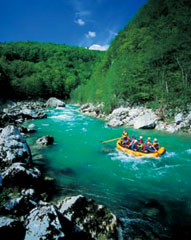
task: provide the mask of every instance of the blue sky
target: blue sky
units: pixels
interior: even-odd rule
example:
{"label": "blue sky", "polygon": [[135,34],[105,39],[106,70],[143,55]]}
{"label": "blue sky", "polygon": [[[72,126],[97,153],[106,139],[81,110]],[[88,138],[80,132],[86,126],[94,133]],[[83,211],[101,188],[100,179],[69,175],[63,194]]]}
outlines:
{"label": "blue sky", "polygon": [[0,18],[0,42],[11,41],[23,41],[27,40],[34,41],[47,42],[62,43],[74,46],[79,46],[102,49],[103,50],[107,48],[116,35],[129,21],[137,12],[147,0],[29,0],[0,0],[0,7],[1,11]]}

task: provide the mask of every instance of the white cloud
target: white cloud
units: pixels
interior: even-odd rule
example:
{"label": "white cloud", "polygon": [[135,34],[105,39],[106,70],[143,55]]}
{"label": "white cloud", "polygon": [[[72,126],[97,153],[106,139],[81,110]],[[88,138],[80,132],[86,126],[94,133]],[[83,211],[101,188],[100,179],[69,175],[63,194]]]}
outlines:
{"label": "white cloud", "polygon": [[86,36],[88,38],[92,37],[90,38],[96,37],[96,32],[94,32],[88,31],[88,35],[87,33]]}
{"label": "white cloud", "polygon": [[95,50],[106,51],[109,47],[109,45],[104,45],[102,46],[98,44],[94,44],[90,46],[89,49],[91,50]]}
{"label": "white cloud", "polygon": [[83,20],[79,18],[80,19],[78,19],[74,22],[78,24],[81,26],[83,26],[85,24],[85,20],[84,22]]}

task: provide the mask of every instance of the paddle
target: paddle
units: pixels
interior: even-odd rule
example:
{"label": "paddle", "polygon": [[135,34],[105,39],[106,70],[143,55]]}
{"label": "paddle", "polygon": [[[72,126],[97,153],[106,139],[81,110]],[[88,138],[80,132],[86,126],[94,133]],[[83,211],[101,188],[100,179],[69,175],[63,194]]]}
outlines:
{"label": "paddle", "polygon": [[117,138],[105,141],[101,141],[102,144],[113,141],[121,139],[122,137],[118,138]]}

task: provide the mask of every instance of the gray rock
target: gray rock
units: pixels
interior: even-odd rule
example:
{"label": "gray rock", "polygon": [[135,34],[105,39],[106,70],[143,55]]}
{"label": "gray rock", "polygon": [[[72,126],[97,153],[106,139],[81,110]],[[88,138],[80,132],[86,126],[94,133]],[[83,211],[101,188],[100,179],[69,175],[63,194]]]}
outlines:
{"label": "gray rock", "polygon": [[188,121],[191,121],[191,112],[189,112],[185,119]]}
{"label": "gray rock", "polygon": [[23,119],[38,119],[47,118],[47,114],[41,109],[40,111],[34,108],[35,109],[26,108],[26,106],[24,106],[22,110],[19,110],[21,111],[17,114],[20,116],[21,115]]}
{"label": "gray rock", "polygon": [[156,124],[157,116],[150,110],[148,110],[143,112],[143,115],[140,116],[140,115],[134,119],[134,128],[138,129],[142,128],[140,129],[151,129],[155,128]]}
{"label": "gray rock", "polygon": [[104,116],[104,115],[102,111],[103,105],[103,103],[101,103],[96,105],[90,104],[92,103],[88,103],[83,105],[76,111],[89,115],[88,116],[100,118],[103,118]]}
{"label": "gray rock", "polygon": [[23,240],[25,232],[24,228],[22,224],[22,223],[17,220],[7,217],[0,217],[0,232],[1,240],[9,239],[22,240]]}
{"label": "gray rock", "polygon": [[127,118],[123,119],[123,123],[127,125],[130,125],[131,119],[130,117],[125,117]]}
{"label": "gray rock", "polygon": [[176,127],[174,124],[169,124],[166,129],[166,131],[170,132],[171,133],[177,132],[177,128]]}
{"label": "gray rock", "polygon": [[48,107],[52,108],[61,107],[65,107],[65,103],[62,101],[56,98],[52,97],[53,98],[49,98],[47,101],[45,105]]}
{"label": "gray rock", "polygon": [[63,200],[58,202],[57,206],[60,212],[64,215],[70,220],[78,226],[80,227],[80,229],[90,234],[93,239],[108,239],[106,240],[114,239],[118,239],[118,230],[119,224],[118,220],[115,215],[110,212],[107,208],[101,205],[98,205],[94,200],[88,199],[81,195],[77,196],[71,197],[68,197]]}
{"label": "gray rock", "polygon": [[42,137],[38,139],[37,139],[36,143],[40,145],[44,145],[45,146],[53,144],[54,140],[55,139],[51,136],[44,136]]}
{"label": "gray rock", "polygon": [[115,119],[111,119],[107,124],[109,126],[116,127],[124,125],[123,124],[123,122],[119,120]]}
{"label": "gray rock", "polygon": [[96,108],[93,104],[89,103],[83,105],[77,110],[80,112],[87,113],[90,112],[88,113],[93,112],[94,112]]}
{"label": "gray rock", "polygon": [[89,112],[91,113],[86,113],[87,115],[95,118],[98,117],[97,113],[95,112]]}
{"label": "gray rock", "polygon": [[21,191],[21,195],[25,197],[26,199],[26,197],[32,199],[34,199],[36,196],[35,190],[31,188],[29,189],[24,189]]}
{"label": "gray rock", "polygon": [[138,107],[130,109],[129,114],[129,116],[132,120],[132,118],[136,118],[143,110],[143,108],[141,107]]}
{"label": "gray rock", "polygon": [[114,109],[112,113],[106,118],[109,120],[115,118],[119,120],[123,120],[124,119],[128,116],[130,108],[128,107],[129,108],[119,107],[121,108]]}
{"label": "gray rock", "polygon": [[160,130],[165,130],[166,126],[166,124],[162,121],[157,121],[155,129]]}
{"label": "gray rock", "polygon": [[37,168],[33,167],[28,167],[28,165],[23,163],[13,163],[11,166],[1,173],[2,178],[2,182],[3,186],[10,185],[16,185],[27,186],[30,184],[34,184],[40,179],[41,175],[40,171]]}
{"label": "gray rock", "polygon": [[8,114],[9,113],[9,109],[8,108],[4,108],[3,111],[3,113]]}
{"label": "gray rock", "polygon": [[135,121],[133,120],[135,119],[131,119],[128,123],[129,126],[134,126]]}
{"label": "gray rock", "polygon": [[19,162],[30,163],[32,159],[30,150],[25,140],[21,134],[20,133],[17,127],[13,126],[14,125],[9,125],[3,129],[0,135],[0,165],[2,166],[6,166],[10,165],[15,162]]}
{"label": "gray rock", "polygon": [[24,108],[26,109],[24,109],[20,112],[24,115],[25,118],[30,119],[30,118],[33,119],[33,118],[36,119],[37,118],[37,114],[34,110],[28,109]]}
{"label": "gray rock", "polygon": [[36,202],[32,200],[27,197],[22,196],[20,197],[9,200],[3,207],[2,210],[4,213],[19,216],[21,216],[29,213],[29,211],[33,209],[37,204]]}
{"label": "gray rock", "polygon": [[37,114],[37,119],[40,119],[47,118],[47,114],[46,113],[42,111],[38,111]]}
{"label": "gray rock", "polygon": [[35,129],[31,129],[21,126],[18,127],[18,128],[21,133],[26,134],[33,133],[37,131]]}
{"label": "gray rock", "polygon": [[178,113],[175,117],[175,123],[178,124],[183,121],[183,114],[182,113]]}
{"label": "gray rock", "polygon": [[60,213],[54,205],[47,204],[41,204],[40,206],[33,209],[31,211],[27,217],[25,222],[26,234],[24,239],[26,240],[30,240],[34,239],[36,240],[57,239],[88,239],[86,238],[80,238],[80,234],[72,223]]}
{"label": "gray rock", "polygon": [[189,122],[186,120],[181,122],[180,122],[178,126],[178,129],[184,128],[189,126]]}

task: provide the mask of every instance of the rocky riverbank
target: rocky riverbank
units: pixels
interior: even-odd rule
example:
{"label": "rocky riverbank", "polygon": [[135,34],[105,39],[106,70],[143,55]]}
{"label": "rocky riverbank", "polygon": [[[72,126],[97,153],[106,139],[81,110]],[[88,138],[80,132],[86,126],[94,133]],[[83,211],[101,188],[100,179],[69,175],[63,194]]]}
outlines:
{"label": "rocky riverbank", "polygon": [[187,112],[182,112],[177,109],[176,113],[172,113],[172,111],[159,109],[155,111],[151,109],[146,108],[142,106],[132,107],[124,107],[122,106],[118,108],[113,110],[109,115],[105,115],[102,110],[104,104],[100,104],[94,105],[89,103],[81,106],[78,110],[80,112],[87,115],[98,118],[102,118],[107,121],[107,125],[112,127],[123,126],[128,126],[133,127],[137,129],[154,129],[166,131],[173,133],[178,131],[191,132],[191,110]]}
{"label": "rocky riverbank", "polygon": [[[43,173],[33,165],[31,151],[24,137],[24,133],[32,133],[33,128],[24,128],[22,125],[26,119],[35,119],[47,117],[44,108],[50,106],[50,100],[48,104],[41,103],[17,102],[8,102],[7,107],[2,109],[0,120],[1,131],[0,132],[0,229],[1,239],[24,239],[29,240],[33,239],[37,240],[44,239],[108,239],[119,239],[120,220],[104,206],[100,205],[93,200],[88,199],[81,195],[77,196],[67,197],[63,196],[63,199],[53,203],[47,201],[51,191],[54,187],[54,180],[46,176],[43,176]],[[63,102],[59,102],[53,106],[51,102],[51,107],[64,106]],[[54,140],[51,137],[51,142]]]}

